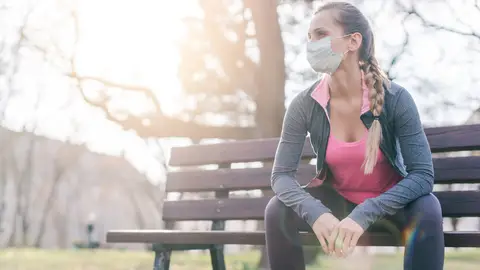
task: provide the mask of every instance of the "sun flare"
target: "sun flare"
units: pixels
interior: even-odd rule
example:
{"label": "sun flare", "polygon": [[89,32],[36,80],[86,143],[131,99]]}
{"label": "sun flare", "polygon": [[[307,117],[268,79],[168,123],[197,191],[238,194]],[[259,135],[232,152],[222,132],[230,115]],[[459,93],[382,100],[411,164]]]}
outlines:
{"label": "sun flare", "polygon": [[[175,46],[175,42],[182,34],[182,18],[195,12],[195,6],[191,0],[173,1],[166,2],[155,0],[126,0],[122,1],[108,0],[81,0],[78,9],[79,25],[78,64],[77,69],[82,76],[102,77],[120,84],[141,86],[152,89],[166,112],[172,112],[179,108],[178,97],[180,90],[180,85],[176,78],[179,59]],[[145,98],[129,98],[120,102],[128,105],[128,108],[134,111],[139,111],[146,107]],[[187,1],[192,3],[187,5]]]}

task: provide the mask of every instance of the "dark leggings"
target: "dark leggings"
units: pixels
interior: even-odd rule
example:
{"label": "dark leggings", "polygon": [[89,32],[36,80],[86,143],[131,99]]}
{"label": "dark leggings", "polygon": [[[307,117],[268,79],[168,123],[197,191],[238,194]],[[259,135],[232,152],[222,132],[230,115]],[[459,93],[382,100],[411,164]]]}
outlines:
{"label": "dark leggings", "polygon": [[[401,211],[394,215],[381,220],[370,227],[369,231],[387,230],[392,232],[392,228],[387,228],[381,224],[393,224],[398,235],[404,232],[411,232],[406,241],[404,260],[404,269],[415,270],[443,270],[444,258],[444,245],[443,222],[439,200],[432,194],[421,197],[410,203]],[[274,196],[268,204],[265,211],[266,245],[271,270],[305,270],[302,246],[299,239],[299,231],[311,231],[310,226],[300,219],[294,211],[286,206]],[[333,213],[340,220],[347,216],[356,205],[346,200],[330,187],[323,186],[308,190],[314,197],[320,199]]]}

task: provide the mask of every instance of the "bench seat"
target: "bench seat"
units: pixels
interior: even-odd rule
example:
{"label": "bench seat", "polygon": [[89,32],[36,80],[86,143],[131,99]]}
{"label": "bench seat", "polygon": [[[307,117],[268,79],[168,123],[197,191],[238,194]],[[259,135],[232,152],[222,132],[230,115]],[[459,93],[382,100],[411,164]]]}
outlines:
{"label": "bench seat", "polygon": [[[161,243],[165,245],[177,245],[188,244],[199,245],[201,250],[210,245],[224,245],[228,244],[251,245],[265,245],[265,236],[264,231],[245,232],[241,231],[197,231],[161,230],[112,230],[107,233],[107,242],[138,243]],[[480,247],[480,232],[445,232],[445,243],[447,247]],[[397,241],[391,234],[385,233],[367,233],[359,239],[359,246],[399,246],[403,244]],[[318,241],[313,233],[301,232],[300,234],[303,245],[319,245]]]}
{"label": "bench seat", "polygon": [[[179,168],[168,173],[165,188],[166,193],[180,193],[201,194],[195,198],[164,201],[162,218],[165,223],[164,230],[109,230],[106,237],[107,243],[149,243],[155,253],[154,269],[169,269],[171,252],[175,250],[210,249],[213,270],[222,270],[226,268],[224,259],[223,246],[228,244],[247,245],[265,245],[265,232],[261,230],[255,231],[225,231],[225,222],[229,220],[263,220],[265,207],[273,194],[270,185],[271,166],[279,140],[278,138],[238,141],[210,144],[203,144],[172,148],[170,166]],[[425,130],[432,153],[436,154],[433,161],[436,186],[448,187],[434,192],[441,204],[443,217],[451,218],[472,217],[480,217],[480,158],[470,152],[457,154],[452,152],[480,150],[480,125],[465,125],[445,127],[429,128]],[[480,247],[480,232],[446,231],[445,236],[446,247]],[[316,174],[315,166],[311,165],[315,157],[307,137],[296,177],[301,185],[307,184]],[[371,231],[364,234],[360,240],[359,246],[401,246],[403,236]],[[212,221],[211,231],[189,231],[175,230],[176,221]],[[301,232],[301,241],[306,245],[319,245],[313,233]],[[248,168],[237,168],[232,163],[262,162],[264,167]],[[262,191],[261,196],[249,197],[233,193],[236,191],[254,191]],[[456,190],[449,190],[452,184],[462,184],[468,189]],[[218,169],[206,170],[197,166],[217,165]],[[205,196],[207,192],[214,195]]]}

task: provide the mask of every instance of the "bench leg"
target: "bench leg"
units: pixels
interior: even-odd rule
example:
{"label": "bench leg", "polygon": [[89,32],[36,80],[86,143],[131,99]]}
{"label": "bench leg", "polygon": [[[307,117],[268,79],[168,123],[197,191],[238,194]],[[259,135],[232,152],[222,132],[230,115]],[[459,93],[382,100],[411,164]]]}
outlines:
{"label": "bench leg", "polygon": [[171,250],[160,248],[154,248],[155,255],[153,267],[153,270],[169,270],[170,264]]}
{"label": "bench leg", "polygon": [[224,252],[223,245],[213,245],[210,249],[211,261],[213,270],[226,270],[226,267],[224,257]]}
{"label": "bench leg", "polygon": [[[211,260],[212,268],[214,270],[226,270],[224,255],[224,245],[213,245],[210,249]],[[214,231],[218,230],[223,231],[225,230],[225,220],[214,220],[211,226],[211,230]],[[218,199],[228,198],[230,192],[226,191],[217,191],[214,196]],[[229,168],[231,164],[220,164],[218,168]]]}

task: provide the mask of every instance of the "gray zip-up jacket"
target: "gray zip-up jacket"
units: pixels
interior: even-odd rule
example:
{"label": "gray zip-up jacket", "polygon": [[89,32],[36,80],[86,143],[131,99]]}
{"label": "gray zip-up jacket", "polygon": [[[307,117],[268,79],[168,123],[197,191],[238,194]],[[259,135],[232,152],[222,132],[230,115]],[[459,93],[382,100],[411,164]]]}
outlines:
{"label": "gray zip-up jacket", "polygon": [[[350,213],[349,217],[359,224],[365,230],[376,221],[386,215],[392,215],[412,201],[424,195],[431,193],[433,189],[434,177],[431,150],[422,126],[416,104],[407,90],[392,82],[389,88],[385,87],[384,107],[379,119],[382,127],[382,140],[380,146],[381,150],[390,163],[404,178],[393,187],[377,197],[366,200],[360,204]],[[272,188],[278,199],[291,208],[311,226],[319,216],[330,211],[320,200],[314,198],[296,181],[295,176],[307,134],[310,134],[311,145],[317,157],[316,167],[317,171],[316,180],[326,178],[328,168],[325,162],[325,155],[330,131],[328,93],[318,93],[322,80],[319,80],[310,87],[296,96],[287,109],[284,119],[280,141],[276,152],[271,179]],[[362,104],[368,110],[363,110],[360,118],[366,127],[370,127],[373,121],[373,115],[368,109],[368,104]],[[368,93],[364,93],[364,101],[368,100]]]}

